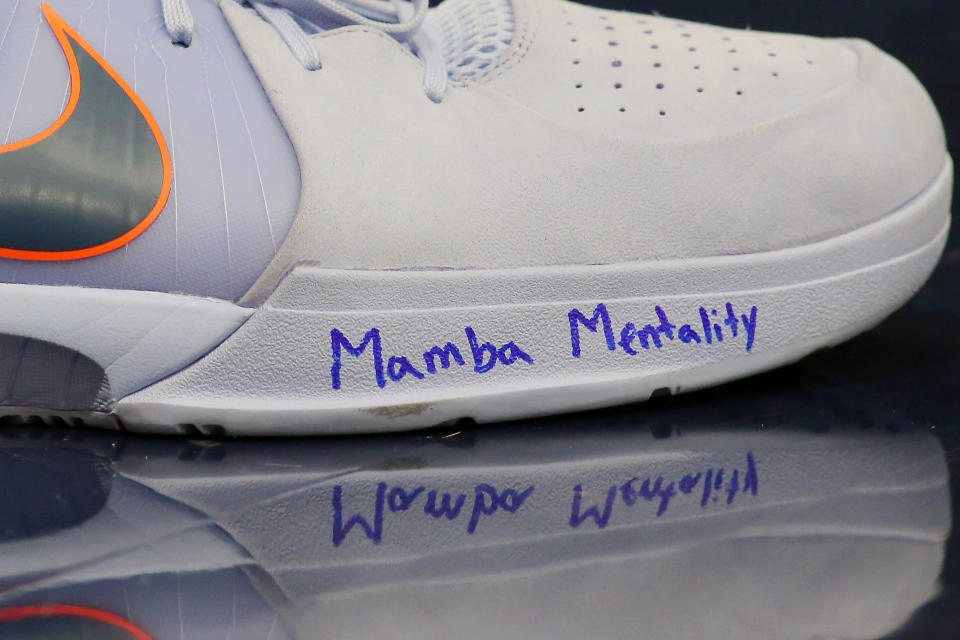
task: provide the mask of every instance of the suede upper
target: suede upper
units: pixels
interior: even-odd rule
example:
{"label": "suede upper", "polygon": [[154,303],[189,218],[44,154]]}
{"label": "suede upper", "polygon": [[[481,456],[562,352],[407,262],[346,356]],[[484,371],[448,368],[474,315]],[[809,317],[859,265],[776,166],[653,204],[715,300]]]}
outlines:
{"label": "suede upper", "polygon": [[440,103],[432,103],[423,93],[421,62],[388,35],[366,27],[347,27],[313,36],[324,68],[309,72],[299,65],[268,25],[231,0],[223,0],[223,8],[285,126],[300,159],[303,188],[300,215],[273,263],[244,300],[262,301],[291,266],[306,261],[328,268],[371,269],[489,268],[566,264],[595,264],[741,254],[789,248],[836,236],[877,220],[917,194],[937,176],[945,161],[942,127],[931,101],[909,70],[868,43],[724,30],[635,14],[604,12],[554,0],[513,0],[517,22],[512,47],[479,78],[453,85]]}

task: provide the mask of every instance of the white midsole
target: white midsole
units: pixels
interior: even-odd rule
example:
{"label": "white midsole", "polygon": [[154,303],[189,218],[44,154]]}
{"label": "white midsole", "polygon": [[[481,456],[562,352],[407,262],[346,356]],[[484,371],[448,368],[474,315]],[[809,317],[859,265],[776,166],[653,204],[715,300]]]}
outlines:
{"label": "white midsole", "polygon": [[[329,270],[305,264],[293,270],[261,308],[216,349],[183,371],[120,401],[115,410],[128,427],[156,430],[180,423],[229,425],[230,433],[340,432],[405,429],[467,416],[484,421],[595,407],[644,398],[662,386],[674,393],[734,378],[785,363],[867,329],[898,307],[925,281],[943,249],[948,229],[952,168],[948,160],[941,175],[923,193],[872,225],[807,246],[759,254],[598,266],[568,266],[488,270],[380,272]],[[645,332],[646,349],[627,323]],[[446,349],[446,366],[432,348]],[[379,342],[381,365],[373,353]],[[581,353],[573,354],[578,335]]]}

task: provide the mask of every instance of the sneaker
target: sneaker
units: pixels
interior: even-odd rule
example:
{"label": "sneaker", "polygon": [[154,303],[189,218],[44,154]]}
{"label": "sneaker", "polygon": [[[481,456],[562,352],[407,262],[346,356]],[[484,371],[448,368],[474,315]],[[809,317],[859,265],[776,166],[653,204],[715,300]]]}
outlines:
{"label": "sneaker", "polygon": [[773,368],[865,331],[905,302],[927,278],[942,251],[948,229],[952,171],[937,110],[911,72],[868,43],[726,29],[654,16],[599,10],[556,0],[449,0],[430,10],[425,0],[385,3],[363,0],[140,0],[79,2],[20,0],[0,6],[0,238],[2,413],[150,431],[245,434],[400,430],[468,418],[482,422],[597,407],[694,389]]}

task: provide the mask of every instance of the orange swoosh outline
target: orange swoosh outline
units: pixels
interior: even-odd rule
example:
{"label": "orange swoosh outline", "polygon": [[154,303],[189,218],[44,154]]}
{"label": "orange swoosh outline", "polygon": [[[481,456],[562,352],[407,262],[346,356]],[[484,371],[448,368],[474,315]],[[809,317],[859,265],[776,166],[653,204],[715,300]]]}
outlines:
{"label": "orange swoosh outline", "polygon": [[0,610],[0,622],[5,620],[14,621],[27,618],[45,616],[71,616],[91,619],[106,623],[125,630],[138,640],[151,640],[150,636],[144,631],[129,621],[107,611],[85,607],[69,605],[38,605],[34,606],[11,607]]}
{"label": "orange swoosh outline", "polygon": [[155,136],[161,155],[164,175],[159,198],[151,212],[133,228],[121,236],[109,242],[83,249],[66,251],[31,251],[0,248],[0,257],[36,261],[61,261],[87,258],[110,252],[127,244],[143,233],[158,217],[167,203],[172,188],[172,163],[169,151],[162,132],[155,119],[143,101],[105,59],[101,56],[48,4],[44,2],[41,9],[66,57],[70,72],[71,94],[67,107],[57,121],[43,132],[20,142],[0,146],[0,154],[12,152],[32,146],[50,137],[64,126],[72,116],[80,99],[82,85],[77,58],[69,39],[78,44],[105,70],[135,104]]}

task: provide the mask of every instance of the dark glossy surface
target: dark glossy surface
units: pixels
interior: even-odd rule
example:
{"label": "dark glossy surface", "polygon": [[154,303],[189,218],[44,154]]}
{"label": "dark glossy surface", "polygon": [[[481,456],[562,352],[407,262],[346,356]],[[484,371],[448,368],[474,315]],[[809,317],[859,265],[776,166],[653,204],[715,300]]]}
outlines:
{"label": "dark glossy surface", "polygon": [[[837,380],[838,369],[815,358],[795,370],[715,391],[712,398],[690,398],[639,408],[451,432],[314,440],[195,442],[10,426],[0,441],[0,483],[5,487],[0,548],[0,619],[25,607],[81,607],[126,618],[155,638],[412,638],[432,637],[668,638],[880,638],[894,631],[919,610],[907,628],[939,623],[955,596],[949,572],[951,501],[946,449],[917,419],[882,402],[865,409],[859,392]],[[86,636],[80,621],[61,615],[0,622],[0,637],[102,637],[102,630]],[[948,559],[945,592],[938,585],[945,552]]]}
{"label": "dark glossy surface", "polygon": [[[925,288],[905,308],[865,335],[779,371],[703,392],[608,411],[446,432],[307,440],[201,442],[15,426],[0,428],[0,620],[17,606],[54,605],[87,608],[55,616],[30,616],[0,623],[0,638],[124,638],[137,636],[79,611],[104,611],[131,620],[154,639],[173,638],[582,638],[882,638],[938,640],[957,637],[960,624],[960,546],[953,531],[960,477],[960,248],[955,227],[941,265]],[[958,12],[939,2],[706,2],[677,1],[655,7],[669,15],[767,29],[868,37],[907,62],[931,89],[954,140],[958,130],[958,40],[950,31]]]}

